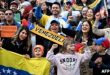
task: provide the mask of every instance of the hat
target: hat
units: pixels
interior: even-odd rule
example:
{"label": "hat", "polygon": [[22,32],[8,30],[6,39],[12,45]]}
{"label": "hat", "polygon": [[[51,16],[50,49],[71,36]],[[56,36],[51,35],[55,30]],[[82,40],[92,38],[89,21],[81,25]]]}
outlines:
{"label": "hat", "polygon": [[55,20],[53,20],[52,19],[51,24],[54,23],[60,24],[59,21]]}
{"label": "hat", "polygon": [[98,39],[94,39],[95,44],[97,45],[101,45],[106,48],[110,48],[110,44],[109,40],[104,37],[102,37]]}
{"label": "hat", "polygon": [[37,46],[34,46],[33,50],[37,49],[35,48],[40,48],[41,52],[44,53],[44,46],[40,45],[35,45]]}
{"label": "hat", "polygon": [[10,5],[14,5],[13,4],[17,6],[18,8],[18,3],[16,1],[12,1],[10,4]]}

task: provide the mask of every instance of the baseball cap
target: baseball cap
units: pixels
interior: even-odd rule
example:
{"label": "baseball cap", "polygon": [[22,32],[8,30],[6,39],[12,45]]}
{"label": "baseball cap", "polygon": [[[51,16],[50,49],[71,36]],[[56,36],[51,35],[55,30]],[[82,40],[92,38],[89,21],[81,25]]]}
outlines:
{"label": "baseball cap", "polygon": [[104,37],[100,37],[102,38],[94,39],[95,44],[97,45],[101,45],[106,48],[110,48],[110,44],[109,40]]}

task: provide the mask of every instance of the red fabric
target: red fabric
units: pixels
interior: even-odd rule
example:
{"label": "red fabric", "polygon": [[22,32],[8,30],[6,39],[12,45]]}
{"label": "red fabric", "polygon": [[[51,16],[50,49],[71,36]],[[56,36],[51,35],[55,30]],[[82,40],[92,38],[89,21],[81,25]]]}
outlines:
{"label": "red fabric", "polygon": [[110,48],[110,43],[108,39],[107,39],[102,43],[102,47],[103,46],[106,48]]}
{"label": "red fabric", "polygon": [[74,45],[75,47],[75,49],[78,53],[80,50],[80,49],[84,46],[80,43],[78,43]]}
{"label": "red fabric", "polygon": [[31,9],[32,11],[33,7],[30,5],[28,6],[24,9],[23,16],[23,18],[28,19],[29,13]]}
{"label": "red fabric", "polygon": [[28,21],[25,19],[22,20],[22,25],[24,26],[28,26]]}

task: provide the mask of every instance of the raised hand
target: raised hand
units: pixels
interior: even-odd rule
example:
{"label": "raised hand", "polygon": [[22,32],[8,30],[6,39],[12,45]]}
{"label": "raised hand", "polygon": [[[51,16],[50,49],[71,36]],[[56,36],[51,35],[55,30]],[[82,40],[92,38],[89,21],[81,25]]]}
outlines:
{"label": "raised hand", "polygon": [[100,12],[97,12],[95,15],[95,19],[99,21],[101,19],[101,15]]}
{"label": "raised hand", "polygon": [[102,57],[98,57],[95,61],[94,63],[99,64],[103,63],[102,62]]}
{"label": "raised hand", "polygon": [[54,49],[56,49],[58,46],[58,44],[53,44],[51,48]]}
{"label": "raised hand", "polygon": [[47,0],[36,0],[36,4],[39,6],[42,6],[40,5],[46,1]]}

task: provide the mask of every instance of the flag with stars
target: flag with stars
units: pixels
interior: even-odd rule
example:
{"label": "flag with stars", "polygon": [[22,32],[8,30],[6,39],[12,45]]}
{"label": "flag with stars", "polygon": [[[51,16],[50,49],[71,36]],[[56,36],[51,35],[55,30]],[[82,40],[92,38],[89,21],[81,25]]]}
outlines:
{"label": "flag with stars", "polygon": [[49,75],[50,71],[50,62],[45,58],[35,58],[27,59],[22,55],[3,49],[0,49],[0,75]]}

